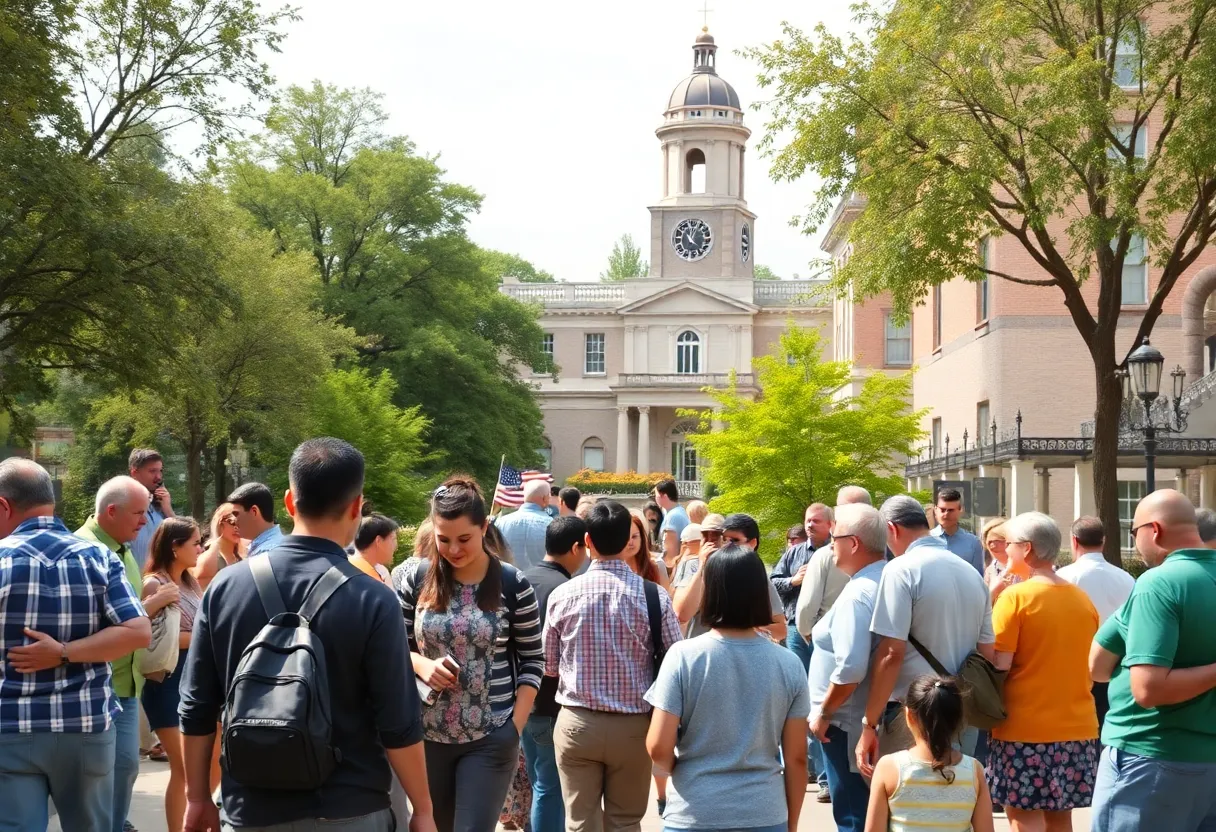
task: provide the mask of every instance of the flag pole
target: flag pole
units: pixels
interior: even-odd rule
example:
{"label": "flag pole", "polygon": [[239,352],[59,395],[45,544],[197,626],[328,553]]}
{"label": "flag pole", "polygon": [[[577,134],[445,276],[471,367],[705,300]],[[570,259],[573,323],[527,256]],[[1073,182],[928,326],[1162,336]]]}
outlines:
{"label": "flag pole", "polygon": [[[505,454],[503,454],[500,461],[500,467],[496,479],[494,495],[497,497],[499,485],[500,485],[501,481],[502,470],[505,465]],[[491,515],[496,518],[499,512],[496,510],[500,505],[495,498],[491,507]]]}

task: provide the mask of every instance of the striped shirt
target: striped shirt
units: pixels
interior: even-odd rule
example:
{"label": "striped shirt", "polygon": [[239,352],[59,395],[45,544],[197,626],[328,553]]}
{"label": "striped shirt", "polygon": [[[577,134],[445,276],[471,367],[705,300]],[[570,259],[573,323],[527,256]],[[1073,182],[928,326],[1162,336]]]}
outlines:
{"label": "striped shirt", "polygon": [[512,716],[517,688],[524,685],[539,690],[543,667],[539,609],[533,588],[524,575],[509,564],[501,564],[503,593],[501,606],[492,613],[483,612],[476,603],[477,585],[455,585],[447,610],[416,609],[428,561],[417,561],[408,568],[393,570],[393,581],[403,612],[411,651],[435,660],[449,655],[460,667],[457,687],[440,693],[433,705],[423,707],[424,735],[428,741],[455,744],[475,741],[504,725]]}
{"label": "striped shirt", "polygon": [[[643,697],[654,681],[651,634],[643,581],[626,563],[617,559],[594,560],[587,572],[558,587],[550,595],[544,631],[545,673],[558,678],[557,702],[562,705],[614,713],[646,714],[652,709]],[[665,649],[681,639],[679,623],[667,592],[658,592],[662,621],[662,638]]]}
{"label": "striped shirt", "polygon": [[9,536],[0,540],[0,734],[27,733],[99,733],[108,729],[120,708],[111,683],[111,669],[108,663],[74,663],[28,674],[16,673],[5,659],[10,648],[31,643],[22,628],[28,627],[64,643],[78,640],[144,615],[142,604],[127,578],[123,561],[105,546],[72,535],[59,518],[44,516],[26,520]]}
{"label": "striped shirt", "polygon": [[905,750],[890,755],[898,767],[899,776],[896,788],[888,798],[890,813],[889,832],[916,832],[929,828],[946,832],[972,832],[971,822],[978,796],[977,760],[964,754],[959,763],[946,769],[954,773],[953,782],[949,782],[928,763],[913,758],[910,751]]}

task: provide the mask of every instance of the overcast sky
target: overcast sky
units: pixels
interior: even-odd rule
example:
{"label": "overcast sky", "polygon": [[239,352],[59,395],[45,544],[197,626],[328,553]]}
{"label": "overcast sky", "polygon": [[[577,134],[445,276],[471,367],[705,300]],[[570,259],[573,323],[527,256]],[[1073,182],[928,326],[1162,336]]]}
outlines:
{"label": "overcast sky", "polygon": [[[626,231],[642,242],[649,236],[648,206],[660,198],[660,146],[654,134],[671,91],[692,70],[692,43],[702,24],[697,0],[618,0],[600,5],[556,0],[401,2],[378,0],[294,0],[302,16],[270,64],[281,85],[306,84],[316,79],[341,86],[369,86],[385,94],[391,132],[408,135],[424,154],[438,153],[450,179],[475,188],[485,196],[482,212],[471,221],[471,236],[481,245],[518,254],[567,281],[596,280],[615,239]],[[763,0],[710,0],[709,28],[719,44],[718,71],[740,93],[754,148],[764,133],[765,114],[750,109],[761,98],[755,66],[734,51],[778,39],[783,19],[808,30],[822,20],[838,32],[849,26],[848,4]],[[755,260],[785,277],[808,274],[808,263],[820,256],[817,240],[788,225],[812,199],[815,182],[772,183],[767,162],[755,154],[746,186],[749,207],[756,215]]]}

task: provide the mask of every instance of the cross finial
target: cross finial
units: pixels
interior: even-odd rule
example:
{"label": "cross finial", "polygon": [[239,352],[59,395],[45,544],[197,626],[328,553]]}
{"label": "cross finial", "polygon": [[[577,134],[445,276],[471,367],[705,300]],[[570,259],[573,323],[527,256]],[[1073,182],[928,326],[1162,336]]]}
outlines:
{"label": "cross finial", "polygon": [[700,11],[703,15],[703,31],[708,32],[708,14],[713,11],[713,10],[708,7],[708,0],[703,0],[703,5]]}

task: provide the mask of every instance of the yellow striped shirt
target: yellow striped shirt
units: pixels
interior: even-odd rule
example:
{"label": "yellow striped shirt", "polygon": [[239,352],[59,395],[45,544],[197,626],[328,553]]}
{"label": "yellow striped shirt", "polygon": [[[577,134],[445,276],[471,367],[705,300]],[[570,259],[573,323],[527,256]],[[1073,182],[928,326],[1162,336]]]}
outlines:
{"label": "yellow striped shirt", "polygon": [[919,830],[942,830],[946,832],[972,832],[971,820],[977,799],[977,776],[979,769],[977,762],[965,754],[959,763],[945,770],[954,774],[953,782],[949,782],[928,763],[913,758],[910,751],[901,751],[891,756],[897,764],[899,775],[898,784],[888,800],[890,812],[889,832],[915,832]]}

